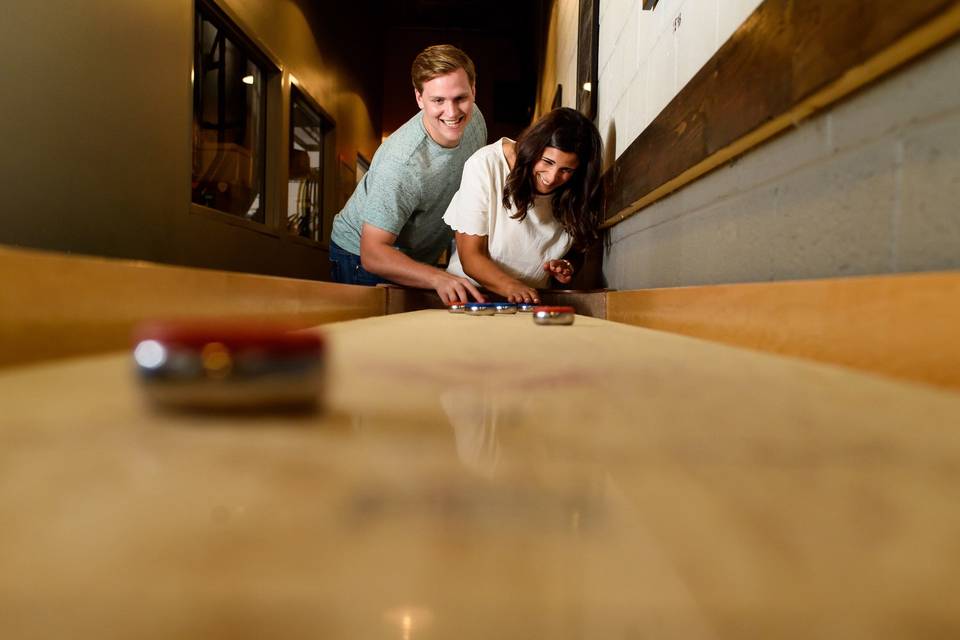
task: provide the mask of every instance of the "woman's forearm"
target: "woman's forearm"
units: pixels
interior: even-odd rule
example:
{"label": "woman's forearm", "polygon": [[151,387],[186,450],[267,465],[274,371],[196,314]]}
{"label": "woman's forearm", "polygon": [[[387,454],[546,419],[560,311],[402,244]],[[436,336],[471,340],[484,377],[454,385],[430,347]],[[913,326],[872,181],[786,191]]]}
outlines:
{"label": "woman's forearm", "polygon": [[499,293],[502,289],[516,280],[507,275],[490,257],[480,254],[469,256],[461,255],[461,262],[465,273],[483,286],[491,291]]}
{"label": "woman's forearm", "polygon": [[536,289],[527,285],[507,274],[489,255],[486,236],[478,236],[457,232],[456,237],[458,255],[464,272],[487,289],[504,297],[511,302],[539,302],[539,296]]}
{"label": "woman's forearm", "polygon": [[475,255],[465,260],[461,255],[461,261],[465,273],[479,283],[485,288],[514,302],[524,301],[539,302],[539,296],[535,288],[529,286],[507,274],[490,257],[483,255]]}

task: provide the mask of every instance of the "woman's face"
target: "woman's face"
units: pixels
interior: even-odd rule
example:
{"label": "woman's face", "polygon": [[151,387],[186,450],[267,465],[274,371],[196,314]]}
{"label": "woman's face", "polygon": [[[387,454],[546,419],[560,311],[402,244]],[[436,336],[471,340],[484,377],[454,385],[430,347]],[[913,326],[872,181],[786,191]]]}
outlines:
{"label": "woman's face", "polygon": [[561,187],[571,179],[579,165],[579,158],[575,153],[562,151],[554,147],[547,146],[542,153],[540,159],[533,165],[533,180],[536,191],[542,195],[547,195]]}

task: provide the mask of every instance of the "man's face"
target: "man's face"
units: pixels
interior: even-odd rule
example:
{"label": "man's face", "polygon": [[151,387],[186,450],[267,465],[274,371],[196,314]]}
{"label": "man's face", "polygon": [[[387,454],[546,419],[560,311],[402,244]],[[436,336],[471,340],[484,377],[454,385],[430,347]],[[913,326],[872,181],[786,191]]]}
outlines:
{"label": "man's face", "polygon": [[475,98],[474,87],[470,85],[467,75],[462,68],[451,73],[436,77],[424,83],[422,93],[414,90],[418,105],[422,110],[425,128],[432,139],[443,147],[452,148],[458,146],[471,117]]}

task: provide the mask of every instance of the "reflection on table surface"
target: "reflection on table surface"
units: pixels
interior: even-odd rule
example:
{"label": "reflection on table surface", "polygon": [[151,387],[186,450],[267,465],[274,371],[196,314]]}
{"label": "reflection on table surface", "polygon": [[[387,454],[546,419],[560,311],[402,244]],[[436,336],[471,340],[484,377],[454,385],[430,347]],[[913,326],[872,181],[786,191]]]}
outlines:
{"label": "reflection on table surface", "polygon": [[159,414],[144,407],[125,354],[0,371],[4,413],[0,435],[0,615],[9,636],[99,637],[556,638],[896,637],[951,636],[960,631],[955,595],[960,589],[960,438],[960,395],[582,317],[571,327],[536,327],[527,316],[472,317],[426,311],[331,325],[327,411],[316,415],[229,417]]}

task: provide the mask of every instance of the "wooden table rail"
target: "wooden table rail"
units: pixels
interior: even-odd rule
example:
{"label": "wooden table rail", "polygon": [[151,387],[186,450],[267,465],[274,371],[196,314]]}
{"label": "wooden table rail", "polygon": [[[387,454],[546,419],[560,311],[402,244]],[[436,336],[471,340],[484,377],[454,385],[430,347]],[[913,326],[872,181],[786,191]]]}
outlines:
{"label": "wooden table rail", "polygon": [[385,293],[375,288],[165,265],[135,261],[86,257],[0,247],[0,366],[128,348],[131,328],[141,321],[186,317],[225,317],[282,321],[305,327],[322,323],[384,314]]}

